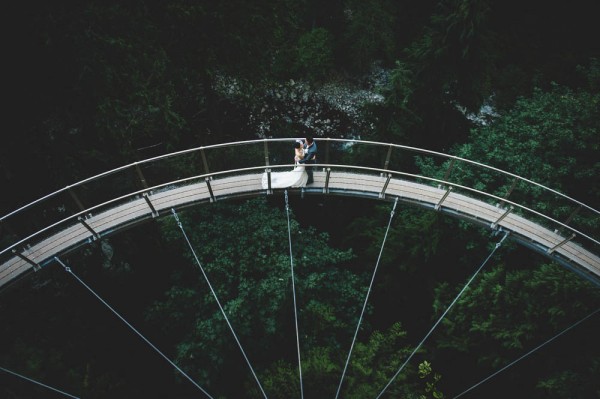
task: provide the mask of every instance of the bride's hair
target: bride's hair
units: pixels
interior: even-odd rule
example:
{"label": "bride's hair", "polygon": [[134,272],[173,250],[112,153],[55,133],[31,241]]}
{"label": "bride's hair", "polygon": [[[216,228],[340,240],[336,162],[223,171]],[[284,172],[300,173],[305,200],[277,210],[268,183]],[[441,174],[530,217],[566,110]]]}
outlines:
{"label": "bride's hair", "polygon": [[302,146],[301,142],[296,141],[294,144],[294,148],[301,148]]}

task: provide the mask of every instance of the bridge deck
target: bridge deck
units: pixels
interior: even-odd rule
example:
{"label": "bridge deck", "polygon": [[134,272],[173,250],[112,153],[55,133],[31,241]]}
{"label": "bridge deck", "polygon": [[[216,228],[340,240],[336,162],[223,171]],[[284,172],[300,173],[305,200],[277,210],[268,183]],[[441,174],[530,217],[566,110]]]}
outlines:
{"label": "bridge deck", "polygon": [[[159,215],[165,215],[172,209],[203,202],[236,197],[265,195],[267,191],[261,186],[262,174],[254,173],[234,176],[181,186],[172,186],[149,194],[148,198]],[[383,198],[397,197],[401,201],[435,209],[445,194],[445,189],[395,178],[391,179],[383,195],[383,190],[387,177],[378,175],[347,173],[331,173],[327,190],[329,194]],[[573,266],[578,271],[596,278],[600,276],[600,258],[572,241],[564,243],[565,237],[519,215],[510,213],[497,224],[516,238],[543,253],[550,251],[553,258]],[[20,254],[42,267],[56,256],[94,240],[94,236],[83,223],[75,222],[70,226],[32,245]],[[91,216],[84,221],[101,237],[155,216],[144,198],[138,197]],[[440,211],[490,226],[506,213],[504,209],[455,192],[450,192],[439,207]],[[33,268],[33,264],[16,255],[0,266],[0,287]],[[303,189],[290,189],[310,194],[325,194],[325,172],[315,172],[315,183]]]}

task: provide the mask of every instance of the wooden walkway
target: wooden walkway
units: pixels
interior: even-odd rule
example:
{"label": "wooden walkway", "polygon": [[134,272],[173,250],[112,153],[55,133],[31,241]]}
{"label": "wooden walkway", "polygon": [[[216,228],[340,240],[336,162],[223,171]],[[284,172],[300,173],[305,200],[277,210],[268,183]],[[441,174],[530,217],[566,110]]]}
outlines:
{"label": "wooden walkway", "polygon": [[[510,232],[512,238],[572,268],[593,280],[600,281],[600,258],[564,237],[516,214],[508,213],[504,209],[470,197],[441,188],[394,178],[388,180],[387,176],[367,174],[332,172],[325,191],[326,173],[315,172],[315,183],[303,189],[290,189],[289,192],[302,192],[307,195],[346,195],[389,200],[397,197],[400,201],[440,211],[456,217],[464,218],[489,227],[498,227]],[[170,215],[172,208],[176,208],[237,197],[266,195],[267,191],[261,186],[262,174],[250,173],[181,186],[173,186],[148,194],[147,198],[139,196],[90,216],[82,222],[76,221],[71,225],[39,242],[33,243],[25,252],[17,253],[0,267],[0,287],[25,273],[52,262],[55,257],[104,236],[115,233],[134,224],[160,216]]]}

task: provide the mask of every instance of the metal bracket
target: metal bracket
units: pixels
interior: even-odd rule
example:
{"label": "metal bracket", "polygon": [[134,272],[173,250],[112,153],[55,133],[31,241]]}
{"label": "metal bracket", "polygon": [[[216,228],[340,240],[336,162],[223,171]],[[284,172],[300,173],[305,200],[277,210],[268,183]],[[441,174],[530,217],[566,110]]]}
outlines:
{"label": "metal bracket", "polygon": [[12,253],[14,254],[31,265],[33,266],[34,271],[37,271],[41,269],[41,266],[37,263],[33,261],[19,252],[15,249],[12,249]]}
{"label": "metal bracket", "polygon": [[79,216],[78,219],[78,221],[80,221],[84,227],[92,233],[93,239],[93,240],[100,239],[100,234],[99,234],[91,228],[91,227],[86,221],[83,217]]}
{"label": "metal bracket", "polygon": [[495,222],[491,223],[490,227],[493,229],[496,229],[498,225],[514,208],[515,207],[511,206],[509,208],[505,210],[505,211]]}
{"label": "metal bracket", "polygon": [[216,199],[213,193],[212,188],[210,182],[210,177],[206,177],[205,180],[207,186],[209,191],[210,197],[211,202],[216,202]]}
{"label": "metal bracket", "polygon": [[152,217],[154,218],[159,216],[159,214],[157,210],[155,208],[150,200],[148,193],[143,193],[143,197],[150,208],[152,213]]}
{"label": "metal bracket", "polygon": [[[391,179],[392,175],[393,174],[389,173],[387,175],[386,181],[383,187],[381,192],[379,194],[379,198],[385,198],[385,192]],[[391,150],[391,147],[390,148]]]}
{"label": "metal bracket", "polygon": [[450,190],[451,192],[453,188],[451,187],[452,186],[448,187],[446,191],[442,197],[439,201],[435,206],[434,208],[436,211],[440,210],[442,204],[450,193]]}
{"label": "metal bracket", "polygon": [[551,254],[559,248],[576,237],[576,234],[574,232],[570,237],[566,238],[562,241],[554,246],[555,247],[549,248],[546,252],[548,253],[546,254]]}
{"label": "metal bracket", "polygon": [[323,193],[327,194],[329,193],[329,189],[328,186],[331,172],[331,168],[326,168],[325,172],[326,172],[325,184],[323,189]]}

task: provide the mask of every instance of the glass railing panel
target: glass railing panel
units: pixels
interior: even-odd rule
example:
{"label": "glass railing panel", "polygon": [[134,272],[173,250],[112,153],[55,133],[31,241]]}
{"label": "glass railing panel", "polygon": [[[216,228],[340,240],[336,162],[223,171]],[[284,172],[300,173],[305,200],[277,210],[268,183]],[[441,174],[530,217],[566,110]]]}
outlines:
{"label": "glass railing panel", "polygon": [[265,165],[265,145],[262,140],[257,142],[245,143],[223,146],[205,148],[201,153],[203,152],[209,172],[212,173],[261,165]]}
{"label": "glass railing panel", "polygon": [[77,197],[80,204],[87,209],[115,198],[143,189],[144,185],[142,179],[134,166],[130,166],[113,173],[104,175],[99,178],[91,179],[71,186],[70,191]]}
{"label": "glass railing panel", "polygon": [[[352,168],[333,168],[332,173],[351,172],[361,175],[385,172],[404,172],[393,177],[437,187],[456,186],[454,191],[503,208],[513,205],[515,213],[564,236],[570,235],[574,229],[581,233],[575,240],[587,248],[596,246],[594,241],[600,234],[600,215],[595,211],[552,190],[504,172],[474,162],[423,150],[388,144],[336,139],[316,139],[318,150],[317,163],[322,164],[356,166]],[[171,185],[192,184],[202,180],[207,173],[217,179],[224,178],[233,174],[226,171],[237,170],[234,174],[247,176],[248,186],[257,187],[255,174],[263,173],[268,163],[273,172],[288,170],[293,163],[295,138],[290,139],[258,140],[211,146],[160,157],[132,164],[70,186],[68,190],[61,190],[5,218],[0,224],[0,244],[4,249],[40,230],[47,229],[31,241],[38,240],[60,230],[63,226],[47,227],[82,211],[123,196],[149,189],[164,190]],[[131,199],[125,198],[105,206],[111,206]],[[101,209],[93,209],[90,213],[97,214]],[[68,223],[78,223],[76,217]]]}

